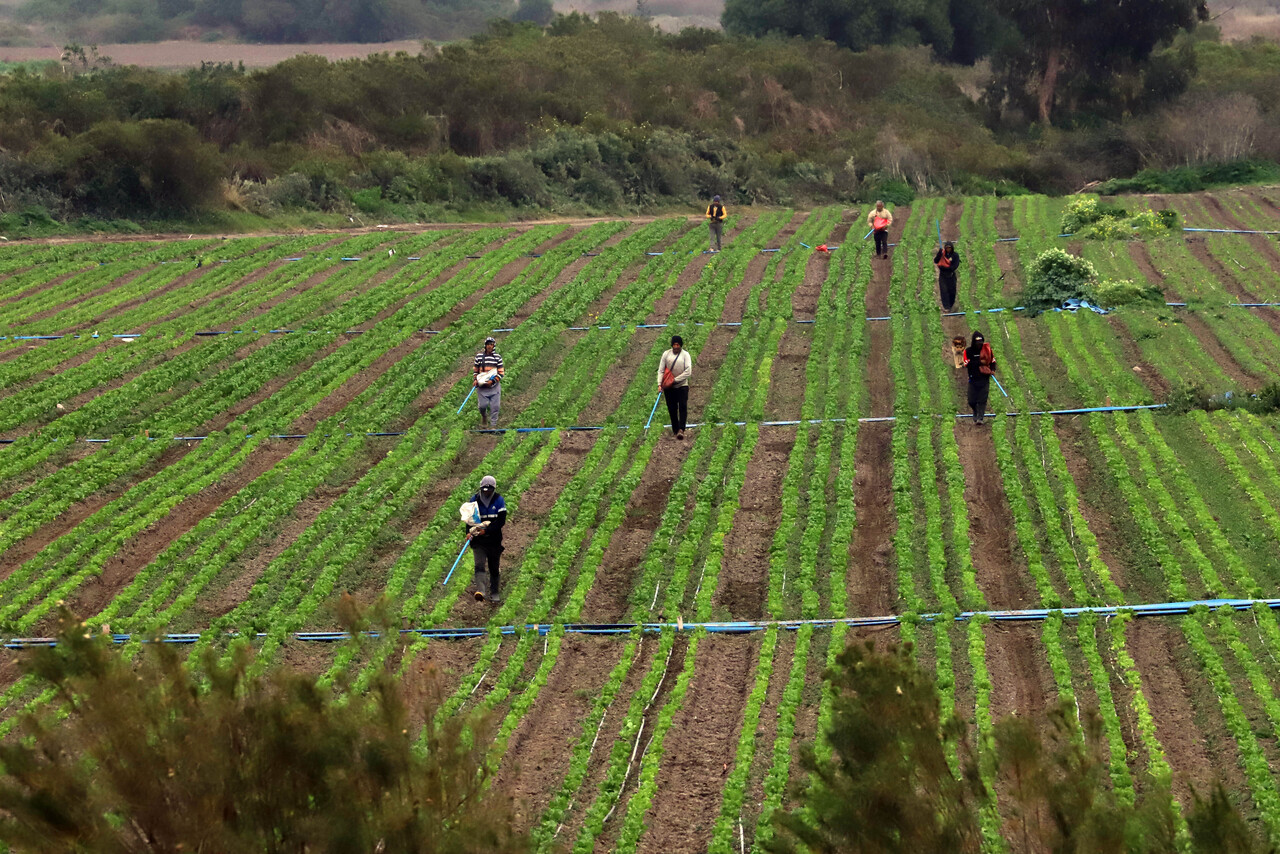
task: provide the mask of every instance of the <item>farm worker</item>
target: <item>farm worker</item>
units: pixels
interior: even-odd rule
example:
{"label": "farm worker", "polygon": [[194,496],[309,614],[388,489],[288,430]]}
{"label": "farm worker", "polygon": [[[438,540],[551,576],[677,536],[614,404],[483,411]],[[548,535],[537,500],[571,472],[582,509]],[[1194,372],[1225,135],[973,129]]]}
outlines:
{"label": "farm worker", "polygon": [[973,412],[974,424],[982,425],[984,421],[991,377],[996,367],[992,349],[980,332],[974,331],[970,345],[964,352],[964,363],[967,368],[969,378],[968,393],[968,403]]}
{"label": "farm worker", "polygon": [[719,195],[715,195],[707,208],[706,217],[709,223],[710,237],[710,250],[714,252],[720,251],[721,247],[723,228],[726,212]]}
{"label": "farm worker", "polygon": [[888,229],[893,223],[892,213],[886,209],[883,201],[878,200],[873,210],[869,213],[867,221],[873,232],[875,244],[875,254],[879,257],[888,258]]}
{"label": "farm worker", "polygon": [[477,396],[482,428],[484,427],[487,413],[488,425],[492,428],[497,426],[500,406],[500,382],[504,375],[503,359],[496,351],[496,340],[492,337],[486,337],[482,352],[476,354],[474,362],[474,375],[473,384],[477,389]]}
{"label": "farm worker", "polygon": [[934,262],[938,269],[940,298],[944,311],[951,312],[954,306],[957,288],[957,271],[961,263],[961,258],[955,251],[953,243],[948,241],[935,253]]}
{"label": "farm worker", "polygon": [[675,334],[671,339],[671,348],[664,352],[660,359],[657,375],[657,382],[665,398],[673,433],[677,440],[683,440],[685,426],[687,422],[688,383],[692,372],[691,356],[683,347],[683,338]]}
{"label": "farm worker", "polygon": [[500,556],[503,550],[502,532],[507,516],[507,510],[503,497],[496,491],[496,481],[494,477],[487,475],[482,478],[478,492],[469,499],[479,507],[480,524],[469,526],[467,536],[471,543],[474,556],[475,584],[475,597],[477,601],[484,601],[486,597],[482,584],[482,575],[488,569],[488,600],[495,603],[500,602]]}

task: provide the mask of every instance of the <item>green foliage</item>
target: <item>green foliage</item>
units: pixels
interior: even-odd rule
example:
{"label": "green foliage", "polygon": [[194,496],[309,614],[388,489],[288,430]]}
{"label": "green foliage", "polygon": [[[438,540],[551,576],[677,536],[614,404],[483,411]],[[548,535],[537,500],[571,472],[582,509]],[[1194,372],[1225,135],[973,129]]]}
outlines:
{"label": "green foliage", "polygon": [[[1057,191],[1108,175],[1131,173],[1157,145],[1169,117],[1088,124],[1042,136],[994,135],[970,97],[973,73],[937,64],[921,49],[876,47],[858,54],[829,42],[734,37],[703,29],[667,36],[642,19],[604,13],[556,17],[547,27],[502,20],[474,39],[407,54],[336,63],[305,55],[263,70],[212,64],[178,74],[112,65],[83,47],[69,44],[62,74],[16,69],[0,78],[0,214],[41,208],[56,220],[167,217],[194,210],[228,208],[267,216],[317,210],[343,215],[369,209],[388,219],[477,215],[500,218],[534,208],[605,213],[671,203],[690,204],[717,192],[733,203],[796,204],[885,200],[903,205],[930,193],[975,194]],[[1229,90],[1237,78],[1261,107],[1278,102],[1241,61],[1244,47],[1212,50],[1214,91]],[[149,121],[185,125],[191,133],[162,142],[193,170],[152,163]],[[1263,177],[1264,168],[1205,168],[1206,179]],[[282,0],[251,8],[264,28],[290,5]],[[333,22],[345,15],[366,19],[359,3],[331,16],[309,12],[296,20]],[[1196,128],[1194,105],[1178,101],[1169,114]],[[1267,140],[1272,114],[1262,110],[1256,137]],[[199,4],[191,14],[201,20],[221,13]],[[366,191],[376,185],[384,208]]]}
{"label": "green foliage", "polygon": [[415,750],[414,735],[420,725],[395,674],[387,669],[375,678],[367,697],[340,703],[310,675],[282,668],[255,677],[252,656],[242,645],[225,665],[208,653],[201,668],[192,668],[175,648],[158,642],[143,647],[138,661],[130,663],[104,634],[94,633],[64,612],[57,646],[34,654],[28,669],[52,690],[66,716],[26,717],[24,739],[0,747],[5,774],[0,780],[0,840],[22,851],[110,850],[329,851],[484,852],[521,850],[522,840],[510,833],[502,804],[486,790],[483,737],[463,737],[468,730],[482,734],[488,724],[478,716],[437,717],[435,697],[425,700],[427,750]]}
{"label": "green foliage", "polygon": [[1165,235],[1171,230],[1180,228],[1180,218],[1176,211],[1167,210],[1158,212],[1142,211],[1131,215],[1122,207],[1102,204],[1096,197],[1081,197],[1069,203],[1063,213],[1060,226],[1063,233],[1088,239],[1117,240],[1146,239]]}
{"label": "green foliage", "polygon": [[722,23],[730,33],[757,36],[776,34],[825,39],[853,50],[864,50],[873,45],[929,45],[941,56],[949,55],[954,43],[954,33],[949,16],[949,0],[916,0],[887,6],[870,0],[838,0],[834,3],[805,0],[798,2],[778,3],[767,0],[726,0]]}
{"label": "green foliage", "polygon": [[1104,183],[1099,189],[1101,194],[1150,193],[1190,193],[1218,187],[1280,181],[1280,164],[1272,161],[1250,159],[1223,164],[1210,164],[1198,166],[1183,166],[1165,170],[1146,169],[1129,178],[1114,178]]}
{"label": "green foliage", "polygon": [[1114,307],[1147,301],[1152,302],[1163,302],[1163,294],[1159,289],[1145,280],[1137,282],[1128,279],[1120,280],[1107,279],[1098,284],[1095,290],[1095,294],[1099,304],[1106,307]]}
{"label": "green foliage", "polygon": [[1059,307],[1069,299],[1081,299],[1094,300],[1099,277],[1093,265],[1084,259],[1057,248],[1051,248],[1041,253],[1027,266],[1024,302],[1029,308],[1040,310]]}
{"label": "green foliage", "polygon": [[[1157,89],[1164,97],[1179,92],[1178,75],[1169,73],[1178,63],[1166,57],[1167,68],[1161,68],[1161,86],[1144,79],[1156,48],[1208,16],[1203,0],[1147,0],[1137,3],[1099,5],[1091,0],[1060,0],[1053,5],[1053,14],[1046,14],[1044,5],[1032,0],[996,0],[995,9],[1016,29],[1018,38],[1007,40],[993,56],[993,78],[988,91],[988,102],[1000,110],[1015,108],[1046,125],[1052,121],[1059,101],[1074,103],[1075,109],[1092,109],[1104,112],[1137,106],[1127,92]],[[1182,62],[1191,63],[1195,59],[1188,51]]]}
{"label": "green foliage", "polygon": [[[913,850],[979,851],[983,846],[979,828],[981,813],[993,805],[994,789],[983,785],[982,774],[995,773],[992,782],[1001,792],[1005,831],[1020,843],[1019,850],[1121,854],[1155,854],[1184,848],[1172,811],[1169,782],[1148,776],[1138,797],[1110,786],[1104,721],[1095,710],[1078,707],[1070,695],[1042,716],[1010,716],[994,724],[981,765],[994,771],[980,772],[970,727],[957,716],[942,716],[937,685],[916,663],[909,645],[878,652],[870,642],[845,647],[826,676],[836,694],[823,736],[832,750],[829,759],[817,759],[812,745],[803,746],[801,764],[811,775],[807,792],[794,811],[773,813],[777,836],[762,841],[763,850],[774,852],[850,852],[866,854]],[[1232,804],[1221,782],[1204,798],[1197,796],[1187,818],[1191,851],[1266,852]],[[953,756],[959,773],[953,773],[947,756]]]}
{"label": "green foliage", "polygon": [[[978,776],[976,756],[959,718],[944,715],[933,681],[915,664],[910,647],[900,647],[878,654],[872,644],[851,643],[841,654],[826,675],[836,694],[826,735],[834,754],[829,761],[818,761],[811,744],[803,748],[801,764],[814,777],[804,810],[773,813],[777,835],[764,846],[770,852],[812,852],[931,851],[976,852],[982,849],[977,810],[988,798]],[[953,774],[947,755],[957,752],[962,773]],[[817,821],[809,821],[805,811],[812,811]]]}

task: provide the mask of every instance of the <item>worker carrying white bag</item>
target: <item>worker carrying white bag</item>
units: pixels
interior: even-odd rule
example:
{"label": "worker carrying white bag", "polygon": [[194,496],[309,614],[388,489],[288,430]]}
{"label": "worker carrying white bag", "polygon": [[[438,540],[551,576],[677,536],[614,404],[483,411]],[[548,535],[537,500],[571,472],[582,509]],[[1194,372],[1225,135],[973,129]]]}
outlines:
{"label": "worker carrying white bag", "polygon": [[486,426],[486,414],[489,428],[497,428],[500,405],[500,385],[505,373],[502,358],[496,351],[496,339],[487,336],[482,352],[476,354],[474,361],[474,377],[473,384],[476,388],[478,404],[481,417],[481,429]]}
{"label": "worker carrying white bag", "polygon": [[479,490],[460,509],[461,520],[467,527],[467,539],[471,545],[475,561],[475,580],[473,594],[478,601],[501,602],[500,589],[500,556],[504,548],[502,542],[503,530],[508,512],[503,497],[497,492],[495,477],[483,476]]}

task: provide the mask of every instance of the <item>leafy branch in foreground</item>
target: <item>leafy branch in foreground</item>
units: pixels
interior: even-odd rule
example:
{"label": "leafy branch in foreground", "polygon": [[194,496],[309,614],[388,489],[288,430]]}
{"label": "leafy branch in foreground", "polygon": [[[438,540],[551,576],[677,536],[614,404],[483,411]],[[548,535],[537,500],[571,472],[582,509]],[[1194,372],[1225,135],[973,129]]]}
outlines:
{"label": "leafy branch in foreground", "polygon": [[[5,774],[0,780],[0,841],[17,850],[34,852],[154,850],[300,852],[370,851],[435,852],[515,852],[527,847],[509,828],[505,804],[486,790],[485,752],[490,721],[470,715],[438,720],[438,694],[428,689],[417,710],[388,670],[375,679],[364,702],[339,703],[307,673],[281,668],[251,677],[252,654],[244,647],[224,665],[210,649],[197,669],[171,646],[153,642],[132,663],[64,610],[57,646],[36,651],[27,668],[54,689],[61,711],[24,719],[25,739],[0,747]],[[419,711],[426,712],[429,743],[424,751],[414,750]]]}
{"label": "leafy branch in foreground", "polygon": [[[943,716],[937,686],[915,661],[910,643],[878,652],[872,642],[848,645],[826,675],[835,695],[830,722],[822,735],[832,750],[819,759],[812,744],[803,746],[801,762],[811,779],[793,811],[773,813],[775,836],[762,842],[765,851],[783,853],[939,851],[972,852],[983,850],[981,815],[994,797],[983,782],[970,728],[958,716]],[[1219,783],[1205,798],[1194,792],[1187,818],[1190,839],[1186,839],[1168,808],[1171,793],[1165,781],[1148,776],[1135,803],[1111,788],[1102,719],[1094,711],[1063,702],[1042,715],[1004,718],[994,726],[992,751],[1006,838],[1020,840],[1020,850],[1141,854],[1179,850],[1246,853],[1274,851],[1258,841]],[[959,773],[953,773],[948,756],[957,756]]]}

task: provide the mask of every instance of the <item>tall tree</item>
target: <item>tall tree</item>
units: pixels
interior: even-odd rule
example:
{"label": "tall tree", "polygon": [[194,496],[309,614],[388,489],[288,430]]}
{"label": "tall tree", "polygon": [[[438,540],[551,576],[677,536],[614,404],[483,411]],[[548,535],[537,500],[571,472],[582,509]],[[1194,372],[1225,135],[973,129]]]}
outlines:
{"label": "tall tree", "polygon": [[1064,85],[1082,77],[1097,81],[1138,68],[1147,61],[1157,46],[1208,17],[1204,0],[1037,0],[995,0],[996,9],[1015,26],[1021,38],[996,56],[997,77],[1007,96],[1019,85],[1033,93],[1038,119],[1045,124],[1051,122],[1057,97]]}

